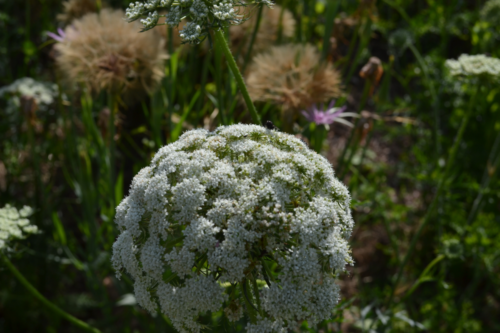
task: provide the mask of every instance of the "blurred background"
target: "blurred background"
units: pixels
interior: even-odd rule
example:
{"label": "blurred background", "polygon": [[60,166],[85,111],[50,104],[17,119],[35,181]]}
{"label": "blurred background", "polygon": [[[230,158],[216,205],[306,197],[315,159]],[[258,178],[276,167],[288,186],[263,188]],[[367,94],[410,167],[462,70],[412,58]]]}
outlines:
{"label": "blurred background", "polygon": [[[351,243],[355,265],[340,280],[342,299],[329,320],[313,328],[302,322],[301,332],[500,332],[500,183],[497,170],[500,159],[500,78],[479,76],[459,78],[451,77],[444,61],[466,54],[500,57],[500,1],[430,0],[278,0],[272,10],[251,5],[240,11],[249,20],[226,31],[226,36],[261,118],[272,122],[279,130],[296,135],[331,162],[338,177],[349,187],[353,199],[352,208],[356,224]],[[127,193],[133,176],[150,161],[156,151],[190,129],[252,122],[222,53],[207,40],[198,45],[181,44],[177,30],[162,26],[139,34],[140,26],[123,21],[126,0],[0,0],[0,205],[30,206],[36,211],[30,219],[42,232],[14,245],[8,256],[18,269],[48,300],[104,332],[175,332],[166,317],[152,316],[136,305],[130,279],[116,280],[110,261],[111,247],[118,233],[113,223],[115,208]],[[0,264],[0,332],[79,332],[77,328],[46,309]],[[201,318],[210,331],[244,331],[245,320],[227,327],[216,312]]]}

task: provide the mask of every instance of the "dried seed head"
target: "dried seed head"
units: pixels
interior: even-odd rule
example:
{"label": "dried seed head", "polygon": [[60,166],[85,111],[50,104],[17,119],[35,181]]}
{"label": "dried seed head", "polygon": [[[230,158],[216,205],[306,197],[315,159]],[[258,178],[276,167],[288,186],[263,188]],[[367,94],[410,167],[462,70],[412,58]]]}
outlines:
{"label": "dried seed head", "polygon": [[164,42],[157,33],[139,34],[140,24],[130,24],[123,20],[123,11],[104,9],[99,13],[89,14],[75,21],[65,29],[65,36],[63,40],[55,45],[57,65],[69,82],[73,84],[82,84],[95,92],[104,90],[124,94],[150,92],[156,87],[164,75],[163,62],[166,57],[164,49]]}
{"label": "dried seed head", "polygon": [[321,64],[319,52],[312,45],[289,45],[271,47],[269,51],[255,56],[254,61],[249,70],[247,80],[249,92],[252,98],[257,101],[270,101],[278,104],[282,104],[285,108],[295,110],[306,108],[313,104],[326,102],[341,95],[340,74],[329,64]]}
{"label": "dried seed head", "polygon": [[78,19],[89,13],[97,13],[97,4],[96,0],[68,0],[63,3],[63,12],[57,15],[57,20],[61,22],[65,25],[70,24],[73,20]]}

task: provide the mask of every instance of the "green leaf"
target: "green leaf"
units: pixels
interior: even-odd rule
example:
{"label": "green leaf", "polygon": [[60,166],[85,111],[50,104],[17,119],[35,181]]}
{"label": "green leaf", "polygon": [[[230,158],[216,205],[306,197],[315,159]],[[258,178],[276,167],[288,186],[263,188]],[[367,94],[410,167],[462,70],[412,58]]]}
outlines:
{"label": "green leaf", "polygon": [[55,228],[57,237],[62,245],[66,246],[67,244],[67,240],[64,228],[61,221],[56,211],[52,213],[52,218]]}

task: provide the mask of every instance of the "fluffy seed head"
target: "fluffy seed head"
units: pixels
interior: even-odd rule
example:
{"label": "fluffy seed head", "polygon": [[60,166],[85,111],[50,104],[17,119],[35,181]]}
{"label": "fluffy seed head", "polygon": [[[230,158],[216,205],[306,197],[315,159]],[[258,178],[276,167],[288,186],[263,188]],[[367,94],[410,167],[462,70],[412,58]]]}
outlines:
{"label": "fluffy seed head", "polygon": [[339,298],[339,288],[334,281],[352,261],[348,242],[353,226],[348,189],[334,177],[333,169],[326,159],[307,148],[303,142],[291,135],[254,125],[219,126],[214,132],[194,130],[185,133],[179,140],[160,149],[150,164],[135,176],[128,196],[117,206],[116,223],[121,233],[113,246],[112,263],[119,277],[123,268],[135,281],[135,296],[140,305],[154,313],[159,309],[180,332],[199,332],[202,327],[196,320],[201,312],[223,310],[230,320],[236,321],[242,316],[242,304],[259,294],[262,311],[257,323],[248,327],[249,332],[276,332],[303,320],[314,323],[329,317]]}
{"label": "fluffy seed head", "polygon": [[83,84],[94,91],[106,90],[126,94],[153,90],[163,76],[163,61],[166,57],[163,45],[164,41],[154,32],[146,34],[139,34],[140,25],[136,23],[130,24],[123,20],[123,11],[104,9],[98,14],[89,14],[76,21],[65,29],[66,36],[62,42],[56,44],[55,48],[58,53],[56,60],[58,66],[70,82],[74,84]]}
{"label": "fluffy seed head", "polygon": [[313,104],[326,102],[341,95],[340,82],[340,74],[329,64],[321,64],[319,52],[312,45],[301,45],[287,44],[287,45],[271,47],[269,51],[255,56],[254,61],[249,70],[247,81],[249,92],[252,98],[257,101],[269,101],[282,105],[288,109],[306,108]]}
{"label": "fluffy seed head", "polygon": [[65,25],[70,23],[74,20],[82,17],[87,14],[97,12],[96,0],[68,0],[63,3],[63,12],[57,15],[57,20],[65,24]]}

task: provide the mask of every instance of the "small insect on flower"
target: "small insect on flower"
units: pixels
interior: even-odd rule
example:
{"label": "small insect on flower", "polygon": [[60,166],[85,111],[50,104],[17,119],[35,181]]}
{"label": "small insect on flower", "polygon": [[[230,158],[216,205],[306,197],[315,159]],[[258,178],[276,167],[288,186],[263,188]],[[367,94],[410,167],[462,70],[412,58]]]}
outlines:
{"label": "small insect on flower", "polygon": [[270,130],[278,130],[278,128],[269,120],[267,120],[265,124],[265,127]]}

